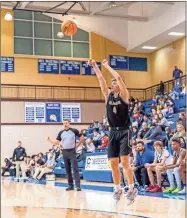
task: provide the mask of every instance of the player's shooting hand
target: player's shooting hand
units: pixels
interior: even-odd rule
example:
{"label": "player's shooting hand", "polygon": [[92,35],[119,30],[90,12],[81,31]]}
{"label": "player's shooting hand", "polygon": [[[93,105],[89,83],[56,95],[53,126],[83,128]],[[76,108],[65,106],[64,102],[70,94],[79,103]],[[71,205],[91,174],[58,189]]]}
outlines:
{"label": "player's shooting hand", "polygon": [[106,67],[108,66],[108,62],[105,58],[102,62],[102,64],[105,68]]}

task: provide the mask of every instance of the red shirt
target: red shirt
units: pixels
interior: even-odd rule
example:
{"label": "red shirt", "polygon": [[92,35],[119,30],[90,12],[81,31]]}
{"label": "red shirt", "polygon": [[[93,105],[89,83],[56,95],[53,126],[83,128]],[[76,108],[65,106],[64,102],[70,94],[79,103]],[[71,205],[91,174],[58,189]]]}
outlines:
{"label": "red shirt", "polygon": [[100,146],[104,147],[107,147],[108,145],[108,137],[106,136],[105,135],[102,139],[102,145]]}

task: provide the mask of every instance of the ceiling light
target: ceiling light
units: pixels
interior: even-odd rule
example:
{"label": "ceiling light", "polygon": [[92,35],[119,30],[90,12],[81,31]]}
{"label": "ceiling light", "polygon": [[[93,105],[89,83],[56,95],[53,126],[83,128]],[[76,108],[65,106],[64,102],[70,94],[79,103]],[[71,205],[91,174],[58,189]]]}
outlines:
{"label": "ceiling light", "polygon": [[150,46],[143,46],[142,49],[147,49],[151,50],[156,49],[156,47]]}
{"label": "ceiling light", "polygon": [[57,35],[57,37],[62,38],[64,37],[64,34],[62,32],[58,32]]}
{"label": "ceiling light", "polygon": [[110,2],[109,6],[110,8],[115,7],[117,6],[115,2]]}
{"label": "ceiling light", "polygon": [[5,16],[4,17],[5,20],[8,21],[12,21],[13,17],[12,17],[11,13],[7,12]]}
{"label": "ceiling light", "polygon": [[179,36],[183,36],[184,34],[185,33],[177,32],[171,32],[167,35]]}

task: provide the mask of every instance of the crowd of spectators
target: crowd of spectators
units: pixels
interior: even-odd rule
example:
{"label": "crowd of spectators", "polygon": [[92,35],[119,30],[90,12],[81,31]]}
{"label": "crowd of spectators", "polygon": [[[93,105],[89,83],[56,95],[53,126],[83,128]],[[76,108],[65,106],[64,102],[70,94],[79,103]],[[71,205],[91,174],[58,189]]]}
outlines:
{"label": "crowd of spectators", "polygon": [[[131,121],[131,139],[130,143],[132,147],[132,151],[130,160],[134,170],[135,180],[138,185],[140,191],[157,192],[161,192],[162,174],[166,173],[169,181],[170,187],[163,192],[167,193],[184,194],[186,182],[185,179],[185,171],[186,137],[186,114],[183,112],[179,113],[179,117],[176,123],[176,127],[171,130],[169,120],[175,112],[175,100],[184,94],[182,91],[182,86],[178,77],[176,78],[174,89],[169,93],[164,92],[164,85],[162,81],[153,98],[150,107],[150,111],[146,111],[144,104],[140,101],[131,97],[130,100],[129,112]],[[52,172],[54,167],[60,167],[63,161],[63,150],[62,145],[54,146],[44,155],[42,153],[28,157],[24,148],[22,147],[21,142],[18,142],[18,147],[14,150],[13,157],[9,159],[7,156],[5,159],[5,166],[2,170],[2,175],[3,177],[7,171],[13,176],[19,177],[18,170],[13,170],[21,168],[22,176],[24,178],[31,177],[38,180],[42,178],[44,174]],[[79,139],[77,139],[77,146],[76,151],[78,159],[81,159],[85,152],[89,152],[92,153],[107,150],[108,142],[109,125],[106,116],[103,116],[103,120],[101,122],[97,121],[92,121],[91,125],[86,129],[81,130],[81,132],[84,136],[85,140],[83,144],[79,144]],[[177,187],[175,187],[174,181],[172,175],[175,176]],[[174,78],[178,73],[174,73]]]}

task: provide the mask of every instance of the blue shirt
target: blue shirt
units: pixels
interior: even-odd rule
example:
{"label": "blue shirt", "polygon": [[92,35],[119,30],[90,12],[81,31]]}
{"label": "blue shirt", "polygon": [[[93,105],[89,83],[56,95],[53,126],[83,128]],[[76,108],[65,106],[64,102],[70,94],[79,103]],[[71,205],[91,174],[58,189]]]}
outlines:
{"label": "blue shirt", "polygon": [[146,148],[144,148],[144,150],[142,154],[139,152],[137,152],[136,161],[136,167],[142,167],[147,163],[152,163],[154,160],[154,151],[152,151]]}
{"label": "blue shirt", "polygon": [[173,77],[176,79],[180,78],[180,76],[182,73],[183,72],[179,69],[175,69],[173,72]]}

